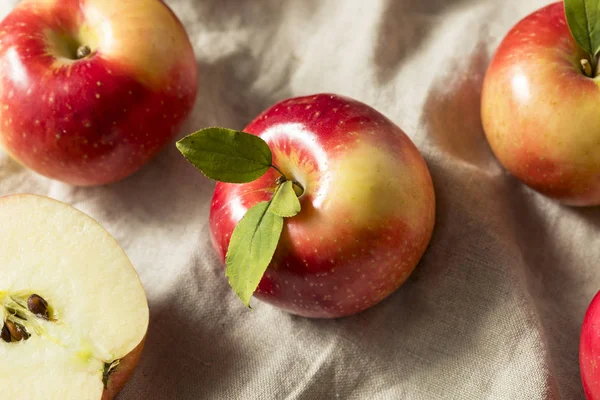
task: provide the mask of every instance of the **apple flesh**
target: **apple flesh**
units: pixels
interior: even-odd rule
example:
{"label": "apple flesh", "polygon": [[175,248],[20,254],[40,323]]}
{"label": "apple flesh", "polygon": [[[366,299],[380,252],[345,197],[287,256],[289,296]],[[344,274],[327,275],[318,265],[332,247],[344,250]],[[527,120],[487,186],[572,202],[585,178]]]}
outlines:
{"label": "apple flesh", "polygon": [[495,54],[485,76],[482,94],[482,120],[486,136],[493,151],[504,167],[520,180],[541,193],[570,205],[587,206],[600,204],[600,120],[597,115],[600,104],[599,77],[589,78],[583,73],[580,62],[587,56],[576,44],[567,26],[563,2],[558,2],[545,7],[524,18],[506,35]]}
{"label": "apple flesh", "polygon": [[24,0],[0,24],[0,145],[19,162],[43,175],[75,185],[89,186],[109,183],[124,178],[137,170],[157,154],[178,131],[193,107],[197,89],[197,69],[192,47],[180,22],[164,3],[158,0]]}
{"label": "apple flesh", "polygon": [[[4,328],[0,348],[0,385],[3,399],[112,399],[121,388],[137,364],[142,351],[149,318],[148,307],[143,287],[129,259],[111,236],[91,218],[67,205],[50,199],[31,195],[14,195],[0,199],[0,326],[19,326],[24,335],[7,335]],[[47,305],[43,306],[41,301],[29,301],[33,295],[40,296]]]}
{"label": "apple flesh", "polygon": [[[351,99],[329,94],[288,99],[269,108],[248,125],[244,131],[259,136],[268,143],[273,154],[273,163],[290,179],[297,181],[305,189],[300,198],[302,210],[296,217],[286,218],[284,229],[276,252],[255,293],[255,297],[292,313],[304,316],[329,318],[350,315],[375,305],[393,292],[408,278],[426,249],[434,227],[435,203],[433,186],[426,164],[415,146],[399,127],[371,107]],[[248,209],[260,202],[269,200],[277,184],[278,173],[271,169],[261,179],[245,184],[217,183],[210,210],[210,231],[213,244],[220,259],[224,261],[233,229]]]}
{"label": "apple flesh", "polygon": [[581,330],[579,354],[580,366],[580,372],[585,394],[588,400],[600,400],[600,291],[591,302],[585,314]]}

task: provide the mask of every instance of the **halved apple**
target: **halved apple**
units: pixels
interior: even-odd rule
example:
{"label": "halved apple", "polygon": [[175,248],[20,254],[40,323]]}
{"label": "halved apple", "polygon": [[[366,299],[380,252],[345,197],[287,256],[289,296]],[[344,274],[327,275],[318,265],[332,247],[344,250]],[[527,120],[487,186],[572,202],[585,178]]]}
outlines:
{"label": "halved apple", "polygon": [[29,195],[14,195],[0,198],[0,325],[1,329],[0,352],[0,397],[10,399],[108,400],[113,398],[122,387],[139,361],[149,321],[149,312],[144,289],[128,257],[110,234],[91,218],[70,206],[44,197]]}

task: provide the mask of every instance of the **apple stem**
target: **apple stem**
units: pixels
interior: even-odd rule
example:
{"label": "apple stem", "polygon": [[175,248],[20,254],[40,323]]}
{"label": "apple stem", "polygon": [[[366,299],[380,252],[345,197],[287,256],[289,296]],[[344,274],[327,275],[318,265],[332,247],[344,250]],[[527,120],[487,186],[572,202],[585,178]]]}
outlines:
{"label": "apple stem", "polygon": [[108,380],[110,376],[120,364],[120,360],[115,360],[111,362],[109,362],[104,364],[103,375],[103,383],[105,388],[107,388],[108,382]]}
{"label": "apple stem", "polygon": [[83,46],[79,46],[76,53],[77,59],[81,59],[86,57],[90,55],[91,54],[91,50],[89,46],[85,45],[81,45]]}
{"label": "apple stem", "polygon": [[[288,180],[289,180],[286,176],[279,168],[274,165],[270,166],[277,171],[281,176],[279,176],[276,182],[278,186],[279,185],[283,183]],[[294,191],[299,198],[304,192],[304,189],[302,185],[298,182],[294,180],[292,180],[293,186]]]}
{"label": "apple stem", "polygon": [[592,76],[593,78],[593,71],[592,66],[590,63],[590,61],[584,58],[584,59],[579,60],[583,71],[586,76],[591,78]]}
{"label": "apple stem", "polygon": [[297,197],[299,197],[304,193],[304,189],[302,185],[298,182],[297,181],[293,181],[293,187],[295,194],[296,192]]}

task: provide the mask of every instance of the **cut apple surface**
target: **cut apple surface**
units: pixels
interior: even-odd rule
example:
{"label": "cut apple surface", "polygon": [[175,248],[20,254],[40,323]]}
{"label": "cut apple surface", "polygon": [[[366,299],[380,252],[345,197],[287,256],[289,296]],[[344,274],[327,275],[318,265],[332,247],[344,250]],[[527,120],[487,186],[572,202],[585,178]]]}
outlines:
{"label": "cut apple surface", "polygon": [[112,399],[121,388],[135,367],[141,353],[149,319],[148,305],[143,287],[129,259],[111,235],[94,220],[72,207],[57,201],[33,195],[16,195],[0,198],[0,314],[2,329],[0,344],[0,386],[3,399]]}

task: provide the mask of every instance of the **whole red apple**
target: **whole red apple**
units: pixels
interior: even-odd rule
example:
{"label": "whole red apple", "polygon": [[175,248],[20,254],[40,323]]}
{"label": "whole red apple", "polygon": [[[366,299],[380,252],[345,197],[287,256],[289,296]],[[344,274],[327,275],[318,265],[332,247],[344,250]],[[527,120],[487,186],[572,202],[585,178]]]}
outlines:
{"label": "whole red apple", "polygon": [[581,330],[579,354],[580,366],[580,370],[584,391],[588,400],[596,400],[600,399],[600,291],[592,300],[586,312]]}
{"label": "whole red apple", "polygon": [[197,89],[197,69],[192,47],[182,25],[168,7],[160,0],[24,0],[0,23],[0,144],[19,162],[39,173],[75,185],[99,185],[122,179],[137,170],[159,152],[180,128],[193,106]]}
{"label": "whole red apple", "polygon": [[484,130],[492,150],[503,165],[515,176],[534,189],[566,204],[583,206],[600,204],[600,119],[598,113],[600,98],[597,78],[588,78],[582,70],[581,61],[586,58],[585,52],[578,47],[567,25],[563,2],[558,2],[545,7],[524,18],[505,37],[493,58],[485,76],[482,95],[482,118]]}
{"label": "whole red apple", "polygon": [[[255,293],[257,298],[295,314],[310,317],[340,317],[356,313],[374,305],[392,293],[408,278],[423,254],[431,237],[435,218],[435,198],[430,174],[420,152],[398,126],[369,106],[347,98],[329,94],[288,99],[273,106],[257,117],[244,131],[259,136],[267,142],[273,154],[273,163],[289,178],[299,183],[305,190],[300,197],[301,209],[300,214],[287,219],[275,254]],[[272,168],[255,182],[243,184],[217,183],[210,210],[210,231],[213,244],[220,258],[224,262],[233,229],[250,207],[273,196],[279,174]]]}

